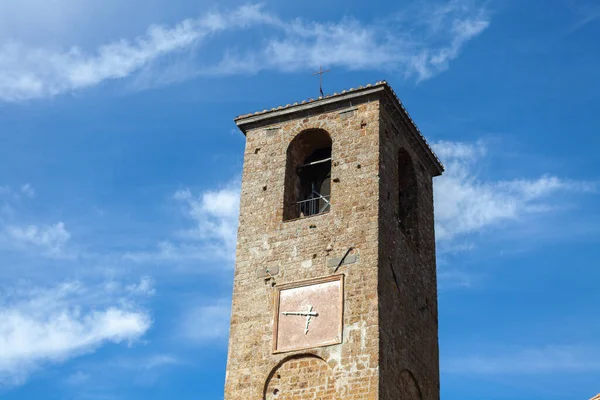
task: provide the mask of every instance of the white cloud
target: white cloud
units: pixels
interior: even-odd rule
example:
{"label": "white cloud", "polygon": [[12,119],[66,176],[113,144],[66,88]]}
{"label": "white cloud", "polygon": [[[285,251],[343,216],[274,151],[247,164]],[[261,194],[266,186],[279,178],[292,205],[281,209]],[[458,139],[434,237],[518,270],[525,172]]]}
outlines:
{"label": "white cloud", "polygon": [[20,187],[22,193],[29,197],[34,197],[35,195],[35,191],[33,187],[28,183],[25,184]]}
{"label": "white cloud", "polygon": [[31,184],[25,183],[19,188],[15,190],[15,189],[8,185],[0,185],[0,198],[6,200],[15,201],[20,200],[22,194],[28,197],[35,197],[35,190]]}
{"label": "white cloud", "polygon": [[72,47],[66,50],[60,51],[43,48],[31,48],[16,42],[0,42],[0,97],[8,102],[50,96],[73,90],[94,86],[106,80],[123,78],[138,70],[159,57],[191,47],[210,34],[229,28],[244,27],[263,19],[263,14],[254,11],[255,7],[242,7],[230,13],[225,14],[209,13],[197,19],[187,19],[170,28],[154,24],[148,28],[145,34],[130,40],[124,39],[103,45],[90,54],[78,47]]}
{"label": "white cloud", "polygon": [[153,296],[156,292],[153,280],[149,277],[142,277],[139,283],[126,286],[126,291],[134,295]]}
{"label": "white cloud", "polygon": [[[95,86],[105,81],[124,78],[140,72],[145,85],[183,79],[205,74],[222,74],[255,73],[261,70],[294,71],[317,67],[322,64],[354,70],[382,70],[398,72],[418,80],[426,79],[448,68],[448,63],[457,57],[464,44],[487,28],[489,20],[484,8],[472,2],[455,0],[442,4],[431,4],[417,21],[408,18],[369,25],[350,18],[335,22],[321,22],[281,19],[264,11],[260,5],[244,6],[229,12],[210,12],[198,18],[184,20],[171,27],[156,25],[150,26],[146,33],[130,40],[124,39],[103,45],[91,51],[78,47],[63,48],[31,47],[15,41],[0,42],[0,101],[19,101],[46,97]],[[199,54],[199,45],[212,39],[216,34],[227,31],[235,32],[256,26],[264,27],[261,37],[242,49],[219,45],[224,49],[215,62],[213,53]],[[170,61],[156,69],[156,64],[168,55],[175,55],[182,52],[193,53],[194,67],[174,67]]]}
{"label": "white cloud", "polygon": [[51,288],[13,288],[0,293],[0,373],[0,385],[7,386],[23,384],[30,374],[45,363],[57,363],[93,351],[107,342],[118,343],[134,341],[139,338],[149,329],[151,322],[149,314],[135,306],[135,298],[124,292],[120,298],[113,293],[108,297],[104,291],[75,282],[70,282]]}
{"label": "white cloud", "polygon": [[115,393],[122,393],[124,389],[135,387],[156,387],[159,381],[163,381],[168,378],[167,371],[176,368],[187,367],[194,364],[172,354],[165,353],[137,354],[139,355],[117,353],[117,355],[99,360],[92,359],[76,363],[79,369],[65,379],[65,383],[71,386],[73,397],[78,399],[82,398],[99,399],[112,398]]}
{"label": "white cloud", "polygon": [[240,194],[238,184],[236,183],[225,188],[215,191],[207,191],[197,197],[193,196],[189,188],[175,193],[174,198],[184,204],[185,213],[198,225],[193,229],[183,232],[184,236],[217,242],[223,244],[227,252],[231,253],[235,251],[236,242]]}
{"label": "white cloud", "polygon": [[181,359],[171,354],[158,353],[140,356],[118,356],[99,363],[88,364],[87,367],[96,374],[101,370],[109,369],[120,373],[125,370],[133,370],[138,372],[146,370],[158,369],[162,367],[186,364]]}
{"label": "white cloud", "polygon": [[570,4],[577,18],[575,23],[572,24],[566,31],[567,35],[568,34],[572,33],[599,19],[600,19],[600,6],[599,6],[593,2],[578,2],[576,3]]}
{"label": "white cloud", "polygon": [[158,355],[153,355],[147,358],[136,364],[136,368],[142,367],[145,369],[152,369],[161,367],[169,365],[176,365],[181,364],[181,361],[177,358],[171,355],[167,354],[156,354]]}
{"label": "white cloud", "polygon": [[179,335],[185,340],[192,343],[207,343],[216,340],[227,338],[229,330],[231,302],[223,300],[217,301],[211,300],[209,304],[198,304],[187,309],[182,316],[178,331]]}
{"label": "white cloud", "polygon": [[70,233],[67,231],[63,222],[59,222],[53,225],[45,226],[30,225],[22,227],[18,226],[10,225],[5,228],[6,235],[17,245],[29,245],[37,247],[41,249],[49,255],[59,255],[70,238]]}
{"label": "white cloud", "polygon": [[450,12],[447,13],[452,22],[449,29],[451,39],[449,45],[440,48],[433,51],[424,51],[417,59],[416,65],[419,73],[419,80],[426,79],[439,72],[447,69],[449,62],[455,59],[466,42],[479,35],[488,27],[490,22],[484,11],[480,9],[477,13],[464,18],[458,19]]}
{"label": "white cloud", "polygon": [[585,346],[547,346],[536,348],[525,348],[516,350],[504,349],[499,354],[466,356],[442,360],[442,370],[447,373],[470,375],[496,375],[501,374],[506,375],[572,373],[600,372],[600,348]]}
{"label": "white cloud", "polygon": [[239,182],[235,181],[224,188],[217,190],[209,190],[196,196],[188,189],[178,191],[172,196],[182,207],[183,214],[195,225],[191,228],[178,232],[169,239],[159,242],[157,251],[145,252],[130,252],[125,255],[126,259],[138,262],[158,262],[162,261],[179,262],[190,260],[223,260],[230,261],[234,260],[237,235],[239,200]]}
{"label": "white cloud", "polygon": [[442,291],[444,290],[460,288],[468,288],[472,286],[475,278],[472,274],[456,269],[442,268],[438,271],[437,279],[438,281],[438,290]]}
{"label": "white cloud", "polygon": [[180,262],[195,260],[206,260],[213,259],[215,254],[223,254],[222,249],[218,247],[212,248],[210,246],[197,243],[174,242],[166,240],[158,243],[156,250],[144,251],[129,251],[124,254],[124,259],[142,263]]}
{"label": "white cloud", "polygon": [[[464,44],[485,30],[490,22],[485,8],[465,1],[451,1],[446,3],[432,4],[425,8],[420,2],[421,11],[415,16],[415,10],[407,10],[407,14],[412,14],[411,18],[406,17],[383,24],[373,25],[366,25],[352,18],[346,18],[339,22],[320,23],[297,20],[281,25],[285,27],[285,37],[269,39],[263,52],[256,59],[257,65],[248,64],[246,54],[243,58],[246,66],[252,70],[261,69],[274,69],[286,71],[302,70],[308,68],[316,68],[321,65],[338,66],[352,70],[383,70],[403,73],[407,77],[415,77],[419,81],[427,79],[447,69],[450,61],[456,58]],[[224,65],[238,67],[242,62],[234,62],[230,58]]]}
{"label": "white cloud", "polygon": [[521,179],[493,181],[482,178],[479,173],[483,161],[488,151],[483,142],[474,143],[442,142],[435,143],[434,148],[446,166],[446,172],[435,180],[434,189],[436,224],[436,237],[440,243],[445,244],[453,239],[496,227],[508,221],[515,222],[525,216],[552,211],[561,205],[558,194],[573,192],[590,192],[596,190],[593,183],[569,180],[550,175],[546,175],[533,179]]}
{"label": "white cloud", "polygon": [[76,372],[72,374],[66,379],[66,383],[70,385],[80,385],[85,383],[89,381],[91,377],[91,375],[82,371],[76,371]]}

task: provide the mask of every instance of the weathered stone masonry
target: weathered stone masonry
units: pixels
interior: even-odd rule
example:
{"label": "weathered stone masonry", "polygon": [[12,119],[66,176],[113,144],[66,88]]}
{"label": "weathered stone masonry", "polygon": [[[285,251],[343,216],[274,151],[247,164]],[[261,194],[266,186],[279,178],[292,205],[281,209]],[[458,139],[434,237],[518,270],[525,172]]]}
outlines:
{"label": "weathered stone masonry", "polygon": [[[225,392],[225,400],[244,399],[439,399],[439,380],[437,326],[437,302],[433,222],[432,177],[441,174],[442,168],[386,82],[298,105],[237,118],[236,122],[246,135],[229,347]],[[353,262],[342,264],[337,272],[345,275],[344,294],[343,340],[341,344],[277,354],[273,353],[273,305],[276,285],[332,275],[336,262],[331,261],[343,256],[350,247]],[[294,138],[302,132],[316,129],[325,130],[332,140],[331,209],[327,213],[284,221],[284,205],[293,200],[285,189],[287,148]],[[413,170],[407,179],[398,168],[409,159]],[[278,274],[265,277],[264,269],[279,267]]]}

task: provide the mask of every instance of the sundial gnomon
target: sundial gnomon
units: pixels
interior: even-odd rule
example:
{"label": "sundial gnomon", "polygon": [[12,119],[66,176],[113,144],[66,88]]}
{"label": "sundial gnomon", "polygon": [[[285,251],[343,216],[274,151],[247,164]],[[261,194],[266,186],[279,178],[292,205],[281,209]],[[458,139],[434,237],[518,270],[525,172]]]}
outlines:
{"label": "sundial gnomon", "polygon": [[283,315],[288,316],[292,315],[299,316],[306,316],[305,335],[308,333],[308,330],[311,319],[314,315],[314,317],[318,316],[318,313],[312,311],[313,307],[312,305],[308,305],[308,311],[286,311],[282,312]]}

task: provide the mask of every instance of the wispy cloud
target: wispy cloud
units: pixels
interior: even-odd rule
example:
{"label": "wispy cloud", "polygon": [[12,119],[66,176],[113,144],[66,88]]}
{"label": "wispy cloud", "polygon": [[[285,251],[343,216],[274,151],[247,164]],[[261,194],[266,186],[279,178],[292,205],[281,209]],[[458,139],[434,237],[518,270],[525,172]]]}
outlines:
{"label": "wispy cloud", "polygon": [[34,197],[35,195],[35,190],[32,186],[31,184],[27,183],[23,185],[22,185],[20,189],[22,193],[29,197]]}
{"label": "wispy cloud", "polygon": [[227,300],[209,300],[207,304],[197,304],[186,308],[180,319],[177,333],[180,337],[188,342],[199,344],[206,344],[215,340],[224,339],[228,336],[229,328],[231,303]]}
{"label": "wispy cloud", "polygon": [[25,200],[35,197],[35,190],[31,184],[27,183],[16,189],[9,186],[0,186],[0,244],[3,247],[35,252],[36,254],[53,257],[61,257],[66,256],[65,249],[71,238],[71,234],[67,229],[64,222],[60,221],[53,224],[23,224],[18,220],[24,216],[16,211],[22,208]]}
{"label": "wispy cloud", "polygon": [[90,380],[91,376],[90,374],[82,371],[77,371],[67,377],[66,382],[66,383],[70,385],[75,385],[73,386],[84,384]]}
{"label": "wispy cloud", "polygon": [[382,23],[378,26],[365,24],[348,17],[338,22],[321,23],[299,20],[289,22],[279,21],[279,25],[283,31],[283,37],[269,38],[261,50],[250,53],[243,53],[239,58],[229,52],[219,65],[217,70],[230,73],[247,72],[256,72],[263,69],[271,69],[283,71],[295,71],[318,67],[322,64],[338,66],[352,70],[382,70],[400,72],[408,78],[415,77],[418,81],[427,79],[447,69],[450,61],[457,57],[464,44],[485,30],[490,23],[488,15],[483,7],[467,6],[465,2],[453,1],[448,3],[432,5],[427,12],[421,12],[416,21],[406,18],[395,20],[391,23]]}
{"label": "wispy cloud", "polygon": [[20,200],[23,196],[28,197],[35,197],[35,190],[33,186],[29,183],[25,183],[18,188],[14,188],[9,185],[0,185],[0,200],[11,201]]}
{"label": "wispy cloud", "polygon": [[45,288],[35,287],[16,287],[0,291],[0,371],[0,385],[9,386],[22,384],[32,372],[45,363],[58,363],[83,354],[91,352],[107,342],[120,343],[133,341],[141,337],[150,327],[151,320],[147,312],[141,309],[134,296],[126,292],[107,292],[104,287],[90,287],[78,282],[67,282],[54,287]]}
{"label": "wispy cloud", "polygon": [[127,252],[125,259],[140,262],[182,262],[192,260],[218,260],[230,263],[234,260],[237,235],[239,204],[239,182],[235,180],[223,188],[216,190],[208,190],[198,195],[194,195],[190,189],[179,190],[173,195],[173,199],[180,205],[182,213],[193,225],[189,228],[174,233],[167,239],[159,243],[157,251]]}
{"label": "wispy cloud", "polygon": [[239,205],[239,182],[235,182],[226,187],[217,191],[210,190],[203,193],[199,196],[194,196],[189,189],[182,190],[175,193],[174,198],[183,204],[185,214],[197,224],[194,228],[182,232],[182,236],[192,238],[213,242],[224,246],[225,253],[231,255],[235,250],[237,232]]}
{"label": "wispy cloud", "polygon": [[473,284],[475,278],[472,274],[456,269],[445,268],[439,265],[440,269],[438,272],[437,278],[439,283],[439,290],[458,289],[470,288]]}
{"label": "wispy cloud", "polygon": [[481,165],[487,156],[488,150],[484,143],[438,142],[434,146],[437,153],[445,163],[447,169],[444,175],[436,180],[434,187],[436,222],[436,236],[439,243],[451,249],[456,247],[463,248],[462,244],[458,244],[452,240],[494,228],[496,228],[507,222],[518,222],[522,217],[538,214],[547,214],[564,206],[558,194],[594,192],[597,188],[596,183],[576,181],[551,175],[546,175],[533,179],[516,178],[511,180],[495,180],[486,179],[480,175]]}
{"label": "wispy cloud", "polygon": [[183,363],[178,358],[172,355],[166,354],[156,354],[148,357],[144,359],[140,362],[135,364],[138,367],[142,367],[145,369],[152,369],[170,365],[177,365]]}
{"label": "wispy cloud", "polygon": [[31,48],[15,42],[5,42],[0,44],[0,98],[9,101],[15,101],[50,96],[69,91],[94,86],[106,80],[124,78],[162,56],[188,48],[196,44],[211,34],[224,30],[247,26],[261,21],[264,17],[256,7],[242,7],[230,13],[209,13],[197,19],[187,19],[172,27],[156,25],[150,26],[145,34],[130,40],[124,39],[104,45],[89,53],[78,47],[72,47],[64,51],[55,51],[43,48]]}
{"label": "wispy cloud", "polygon": [[444,372],[448,373],[466,375],[511,375],[534,374],[571,373],[600,372],[600,348],[587,346],[546,346],[546,347],[514,349],[504,349],[496,354],[472,355],[442,360],[441,367]]}
{"label": "wispy cloud", "polygon": [[[158,25],[150,26],[146,33],[130,40],[124,39],[101,46],[94,50],[72,47],[61,50],[45,48],[33,48],[17,42],[0,42],[0,101],[19,101],[46,97],[95,86],[105,81],[125,78],[137,74],[146,85],[202,75],[254,73],[264,69],[287,72],[302,70],[323,64],[354,70],[379,70],[394,71],[419,80],[427,79],[447,69],[450,61],[457,57],[464,44],[484,31],[491,21],[484,7],[472,1],[453,0],[445,3],[432,3],[420,17],[368,25],[350,17],[335,22],[319,22],[296,19],[284,20],[265,11],[261,5],[249,5],[225,12],[212,11],[196,19],[188,19],[170,27]],[[225,51],[216,55],[208,51],[202,52],[201,44],[207,44],[220,33],[246,31],[258,26],[266,28],[261,34],[263,38],[255,40],[241,48],[234,45],[218,45]],[[185,61],[195,60],[192,66],[178,67],[171,61],[163,63],[165,56],[183,53],[192,54]]]}
{"label": "wispy cloud", "polygon": [[2,224],[4,219],[13,215],[15,211],[13,202],[19,199],[19,194],[8,185],[0,185],[0,224]]}
{"label": "wispy cloud", "polygon": [[134,295],[153,296],[156,292],[153,281],[150,277],[142,277],[139,283],[131,284],[126,286],[125,289],[130,294]]}
{"label": "wispy cloud", "polygon": [[121,355],[111,358],[100,363],[96,363],[85,365],[88,368],[96,373],[98,369],[108,369],[122,371],[126,370],[139,371],[157,369],[162,367],[187,364],[182,360],[173,354],[165,353],[152,353],[147,355],[137,356],[127,356]]}
{"label": "wispy cloud", "polygon": [[77,363],[77,370],[65,378],[64,382],[68,385],[75,398],[103,398],[110,394],[112,398],[118,398],[117,393],[122,393],[123,389],[133,386],[142,387],[154,387],[159,380],[165,379],[171,369],[193,366],[193,364],[171,353],[151,352],[146,354],[128,355],[121,353],[103,360],[91,359]]}
{"label": "wispy cloud", "polygon": [[9,240],[16,246],[28,246],[38,248],[45,254],[52,256],[57,256],[61,255],[65,245],[69,240],[71,235],[67,230],[63,222],[59,222],[53,225],[42,226],[34,225],[20,226],[10,225],[5,227],[5,233]]}
{"label": "wispy cloud", "polygon": [[581,2],[574,6],[574,11],[578,19],[567,29],[567,33],[572,33],[599,19],[600,19],[600,6],[591,2]]}

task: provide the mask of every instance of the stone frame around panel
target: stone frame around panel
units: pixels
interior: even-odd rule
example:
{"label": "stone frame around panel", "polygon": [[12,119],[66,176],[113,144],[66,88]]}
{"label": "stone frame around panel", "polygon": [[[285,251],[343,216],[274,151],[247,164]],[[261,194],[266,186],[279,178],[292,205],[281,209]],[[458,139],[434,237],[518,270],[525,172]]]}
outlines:
{"label": "stone frame around panel", "polygon": [[[274,300],[273,323],[272,350],[272,354],[279,354],[329,346],[343,343],[344,300],[344,274],[338,274],[329,276],[300,281],[292,282],[276,286]],[[336,281],[340,281],[339,306],[340,314],[339,319],[337,340],[334,340],[316,345],[298,347],[291,349],[280,350],[277,348],[279,323],[280,297],[281,291],[291,289],[321,284]]]}

